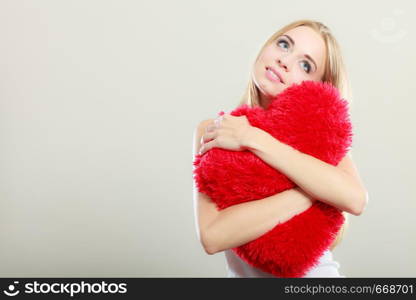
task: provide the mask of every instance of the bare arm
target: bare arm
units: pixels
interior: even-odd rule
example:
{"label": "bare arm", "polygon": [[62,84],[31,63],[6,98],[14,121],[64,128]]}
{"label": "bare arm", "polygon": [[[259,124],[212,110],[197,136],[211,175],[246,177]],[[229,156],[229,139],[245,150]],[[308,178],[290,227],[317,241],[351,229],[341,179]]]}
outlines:
{"label": "bare arm", "polygon": [[341,161],[338,166],[334,166],[318,159],[310,155],[305,154],[283,143],[276,139],[267,132],[253,126],[251,132],[244,142],[250,151],[251,151],[268,164],[275,168],[286,175],[304,191],[316,199],[342,210],[357,216],[362,213],[368,201],[368,194],[359,175],[350,155],[346,155]]}
{"label": "bare arm", "polygon": [[[288,220],[294,216],[306,210],[313,204],[314,200],[299,188],[290,189],[278,194],[262,199],[243,203],[218,211],[214,202],[206,195],[197,191],[194,181],[194,211],[198,236],[205,250],[209,254],[213,254],[231,248],[237,247],[253,240],[261,236],[275,227],[278,223],[282,223]],[[194,134],[194,157],[199,150],[201,136],[204,134],[206,125],[210,123],[210,119],[200,123]]]}

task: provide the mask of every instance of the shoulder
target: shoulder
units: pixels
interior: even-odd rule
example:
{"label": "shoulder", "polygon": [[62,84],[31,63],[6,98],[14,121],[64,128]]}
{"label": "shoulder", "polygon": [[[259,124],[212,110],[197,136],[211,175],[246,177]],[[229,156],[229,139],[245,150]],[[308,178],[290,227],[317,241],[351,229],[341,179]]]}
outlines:
{"label": "shoulder", "polygon": [[214,121],[214,119],[207,119],[198,123],[196,127],[195,126],[194,135],[197,136],[202,136],[205,131],[206,127]]}

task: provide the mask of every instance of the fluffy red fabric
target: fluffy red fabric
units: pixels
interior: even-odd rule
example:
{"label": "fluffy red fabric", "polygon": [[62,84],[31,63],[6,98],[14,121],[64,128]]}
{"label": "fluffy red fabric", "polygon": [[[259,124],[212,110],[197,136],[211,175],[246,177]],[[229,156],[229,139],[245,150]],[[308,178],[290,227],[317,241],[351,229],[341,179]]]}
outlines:
{"label": "fluffy red fabric", "polygon": [[[349,117],[347,101],[341,98],[337,89],[328,83],[308,81],[304,81],[300,84],[295,84],[287,88],[272,101],[267,109],[259,107],[251,108],[247,105],[243,105],[230,112],[235,116],[246,116],[251,125],[266,131],[280,141],[298,150],[335,166],[346,154],[352,142],[352,127]],[[302,277],[318,263],[319,258],[331,245],[344,221],[342,213],[338,209],[317,200],[309,209],[278,225],[257,239],[232,250],[249,264],[278,277]],[[294,182],[249,151],[231,151],[219,148],[213,148],[202,155],[197,154],[194,161],[194,178],[199,191],[209,196],[216,203],[218,210],[243,202],[265,198],[296,186]]]}

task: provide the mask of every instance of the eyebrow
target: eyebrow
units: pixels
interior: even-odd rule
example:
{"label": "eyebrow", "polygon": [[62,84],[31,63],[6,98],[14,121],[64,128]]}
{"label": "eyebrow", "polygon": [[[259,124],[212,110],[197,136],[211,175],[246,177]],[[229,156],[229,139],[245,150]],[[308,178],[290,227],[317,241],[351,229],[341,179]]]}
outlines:
{"label": "eyebrow", "polygon": [[[309,59],[314,63],[316,70],[318,69],[317,66],[316,62],[313,59],[310,55],[306,54],[304,56]],[[295,43],[293,39],[289,36],[285,34],[281,36],[287,37],[293,46],[295,45]]]}

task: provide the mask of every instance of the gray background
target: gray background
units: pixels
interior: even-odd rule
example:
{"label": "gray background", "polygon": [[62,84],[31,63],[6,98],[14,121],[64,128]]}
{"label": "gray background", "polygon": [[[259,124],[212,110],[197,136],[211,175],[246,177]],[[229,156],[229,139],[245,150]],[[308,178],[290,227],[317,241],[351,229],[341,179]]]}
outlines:
{"label": "gray background", "polygon": [[163,277],[222,277],[226,275],[224,254],[206,255],[196,238],[192,196],[192,143],[194,128],[201,120],[214,117],[219,110],[230,111],[237,105],[247,83],[249,68],[261,46],[271,34],[287,23],[304,18],[316,19],[329,26],[342,46],[353,89],[352,119],[355,130],[353,156],[370,196],[369,204],[362,216],[350,218],[350,227],[344,240],[334,252],[334,257],[341,265],[340,272],[348,277],[383,277],[416,276],[416,247],[414,170],[416,87],[414,80],[415,69],[414,5],[412,1],[372,1],[347,2],[319,1],[94,1],[2,1],[0,5],[0,259],[0,276],[112,276]]}

